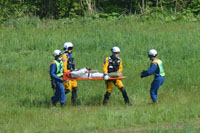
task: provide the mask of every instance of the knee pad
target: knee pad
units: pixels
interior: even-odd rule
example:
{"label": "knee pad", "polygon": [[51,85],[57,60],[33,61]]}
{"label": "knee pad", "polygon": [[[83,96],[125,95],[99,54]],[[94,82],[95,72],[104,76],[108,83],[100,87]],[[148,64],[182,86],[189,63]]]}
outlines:
{"label": "knee pad", "polygon": [[107,87],[107,92],[110,93],[112,92],[112,89],[108,88]]}

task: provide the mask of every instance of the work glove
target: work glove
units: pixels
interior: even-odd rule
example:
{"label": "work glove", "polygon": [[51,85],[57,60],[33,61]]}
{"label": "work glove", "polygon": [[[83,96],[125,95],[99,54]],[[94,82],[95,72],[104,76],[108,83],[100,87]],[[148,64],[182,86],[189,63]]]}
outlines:
{"label": "work glove", "polygon": [[104,80],[108,80],[109,77],[108,74],[104,74]]}
{"label": "work glove", "polygon": [[141,73],[141,76],[139,77],[144,78],[145,76],[146,71],[144,69]]}

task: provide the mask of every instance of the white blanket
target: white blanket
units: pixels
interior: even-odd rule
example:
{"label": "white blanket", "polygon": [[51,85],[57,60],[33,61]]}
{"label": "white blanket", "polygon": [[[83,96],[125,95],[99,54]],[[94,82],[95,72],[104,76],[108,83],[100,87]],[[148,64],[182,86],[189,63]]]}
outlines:
{"label": "white blanket", "polygon": [[76,77],[85,78],[101,78],[105,75],[102,73],[98,72],[90,73],[88,69],[84,68],[82,68],[82,69],[74,71],[71,72],[72,79],[73,78],[78,78]]}

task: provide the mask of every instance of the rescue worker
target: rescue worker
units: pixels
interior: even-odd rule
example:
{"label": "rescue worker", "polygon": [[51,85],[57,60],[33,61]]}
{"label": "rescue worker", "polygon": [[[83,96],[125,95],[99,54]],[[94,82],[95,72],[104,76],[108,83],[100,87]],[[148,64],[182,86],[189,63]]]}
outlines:
{"label": "rescue worker", "polygon": [[158,98],[157,94],[158,90],[163,83],[165,79],[165,73],[163,67],[162,61],[160,59],[156,58],[157,54],[157,51],[155,49],[151,49],[150,51],[149,49],[148,56],[149,58],[152,62],[149,69],[147,71],[143,71],[141,74],[141,78],[143,78],[153,74],[155,75],[155,77],[151,85],[150,92],[151,98],[153,102],[153,103],[157,103]]}
{"label": "rescue worker", "polygon": [[54,95],[51,99],[54,106],[56,106],[56,104],[59,100],[62,108],[63,107],[64,107],[66,101],[64,88],[63,83],[63,77],[62,79],[63,73],[63,64],[61,60],[62,60],[62,55],[61,51],[57,49],[58,50],[54,50],[53,55],[55,58],[55,60],[51,63],[50,70],[50,75],[55,84],[54,87],[55,87],[55,91]]}
{"label": "rescue worker", "polygon": [[[62,57],[63,65],[63,70],[64,72],[71,71],[75,70],[74,57],[73,59],[72,54],[73,44],[70,42],[65,42],[63,47],[64,53]],[[72,95],[71,100],[73,105],[76,105],[77,94],[78,84],[77,86],[77,81],[75,80],[67,80],[69,81],[65,81],[64,84],[65,90],[65,94],[68,94],[72,89]]]}
{"label": "rescue worker", "polygon": [[121,80],[109,80],[109,78],[108,74],[112,72],[122,72],[123,68],[123,66],[121,58],[119,58],[120,48],[115,46],[111,49],[112,53],[112,55],[108,57],[106,57],[103,65],[104,81],[105,79],[106,87],[107,87],[106,92],[104,96],[103,105],[107,104],[108,101],[112,91],[113,85],[114,84],[121,92],[125,102],[125,104],[127,104],[131,105],[129,101],[129,99],[127,93]]}

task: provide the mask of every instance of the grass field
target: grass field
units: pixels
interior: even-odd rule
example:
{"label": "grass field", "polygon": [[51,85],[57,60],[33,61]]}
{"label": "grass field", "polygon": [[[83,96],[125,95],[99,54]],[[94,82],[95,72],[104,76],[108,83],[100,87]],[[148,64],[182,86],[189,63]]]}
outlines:
{"label": "grass field", "polygon": [[[97,20],[93,21],[88,19],[72,20],[43,21],[35,18],[22,18],[24,19],[11,20],[5,24],[0,29],[0,128],[0,132],[22,132],[26,133],[33,132],[137,132],[200,132],[200,68],[200,23],[186,23],[182,22],[170,23],[155,22],[151,23],[134,21],[132,18],[127,18],[108,20]],[[51,61],[53,60],[52,54],[54,49],[62,49],[64,41],[71,41],[74,45],[74,49],[73,54],[77,68],[89,67],[97,69],[101,72],[103,63],[105,57],[111,55],[110,50],[112,46],[119,46],[121,50],[120,57],[122,58],[124,67],[123,74],[128,77],[123,81],[133,107],[124,105],[123,99],[119,90],[115,86],[107,106],[102,106],[102,102],[105,91],[105,85],[104,81],[78,81],[78,100],[80,105],[75,107],[71,105],[71,94],[67,94],[67,104],[65,108],[53,107],[52,108],[50,98],[53,94],[50,83],[49,69]],[[156,105],[152,105],[149,92],[151,83],[153,76],[143,79],[139,78],[142,70],[148,69],[151,62],[147,57],[147,53],[150,48],[155,48],[158,52],[158,57],[163,61],[166,74],[166,79],[158,94],[160,102]]]}

